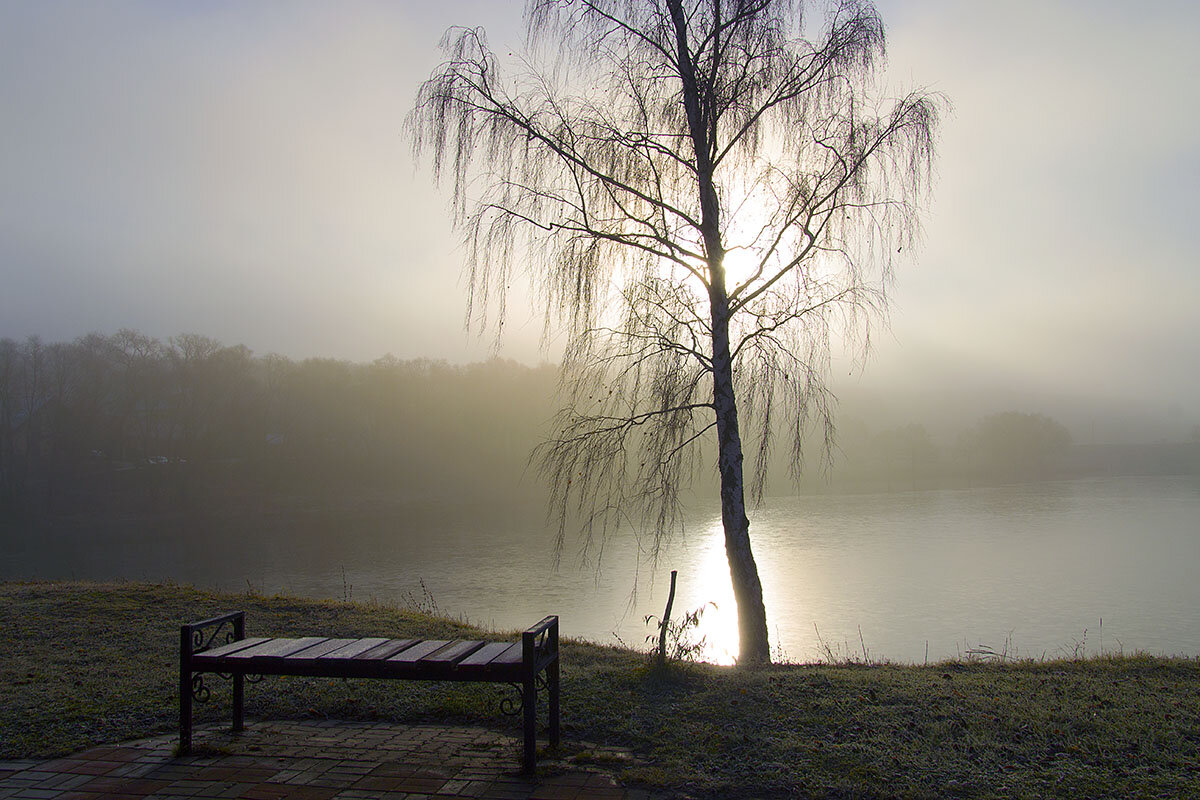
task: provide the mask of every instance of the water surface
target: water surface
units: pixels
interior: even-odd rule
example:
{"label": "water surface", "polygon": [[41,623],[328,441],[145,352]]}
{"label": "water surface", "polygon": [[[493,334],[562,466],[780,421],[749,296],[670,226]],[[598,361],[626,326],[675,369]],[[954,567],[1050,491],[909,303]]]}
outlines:
{"label": "water surface", "polygon": [[[986,651],[1033,657],[1134,650],[1195,655],[1200,652],[1200,480],[1189,477],[1101,479],[960,490],[775,498],[751,514],[753,545],[763,581],[772,643],[778,654],[799,661],[835,656],[919,662]],[[547,613],[560,614],[565,634],[642,646],[649,631],[643,617],[663,611],[669,569],[680,573],[676,613],[709,603],[696,634],[707,637],[706,657],[728,663],[736,651],[736,621],[716,504],[691,510],[685,533],[663,549],[656,568],[631,531],[608,540],[598,574],[569,544],[556,567],[551,535],[540,512],[460,508],[346,517],[318,513],[220,523],[182,520],[148,530],[120,523],[87,529],[51,529],[34,538],[11,531],[0,542],[0,578],[171,580],[206,587],[382,601],[424,600],[422,581],[440,610],[501,629],[524,627]]]}

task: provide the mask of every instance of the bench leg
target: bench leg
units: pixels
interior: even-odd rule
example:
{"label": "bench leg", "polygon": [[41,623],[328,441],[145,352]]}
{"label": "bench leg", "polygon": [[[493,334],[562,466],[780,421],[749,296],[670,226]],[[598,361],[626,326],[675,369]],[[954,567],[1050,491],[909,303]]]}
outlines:
{"label": "bench leg", "polygon": [[527,775],[533,775],[536,770],[536,686],[534,676],[528,676],[523,682],[523,689],[522,693],[524,746],[523,751],[523,772]]}
{"label": "bench leg", "polygon": [[557,659],[547,667],[549,718],[549,739],[551,747],[558,747],[560,739],[559,714],[559,699],[560,695],[559,676],[559,663]]}
{"label": "bench leg", "polygon": [[192,705],[191,682],[190,674],[181,670],[179,686],[179,706],[180,710],[179,727],[179,755],[187,755],[191,748],[192,719]]}
{"label": "bench leg", "polygon": [[232,708],[233,714],[232,731],[236,733],[244,730],[244,674],[236,672],[233,676],[232,699]]}
{"label": "bench leg", "polygon": [[192,719],[192,696],[191,689],[192,671],[191,667],[192,643],[192,625],[182,625],[180,631],[179,678],[179,709],[180,713],[179,728],[179,755],[189,754],[191,747]]}

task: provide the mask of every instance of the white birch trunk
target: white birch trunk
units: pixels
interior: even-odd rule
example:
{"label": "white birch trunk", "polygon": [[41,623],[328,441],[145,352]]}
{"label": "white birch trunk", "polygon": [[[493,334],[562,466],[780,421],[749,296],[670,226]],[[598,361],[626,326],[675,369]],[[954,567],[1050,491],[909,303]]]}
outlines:
{"label": "white birch trunk", "polygon": [[743,468],[743,455],[728,338],[727,299],[725,314],[714,313],[713,339],[714,351],[713,369],[714,403],[717,424],[721,506],[726,551],[738,614],[739,640],[739,665],[746,666],[769,663],[770,658],[765,609],[761,584],[751,547],[745,503]]}
{"label": "white birch trunk", "polygon": [[749,538],[749,521],[745,512],[743,458],[733,377],[733,368],[729,337],[730,307],[723,266],[725,251],[720,231],[720,205],[715,183],[712,156],[716,131],[705,124],[697,75],[688,44],[686,15],[680,0],[668,0],[667,4],[675,32],[679,71],[690,136],[696,157],[696,169],[701,210],[701,224],[710,281],[709,293],[712,328],[713,399],[718,433],[718,467],[720,476],[723,528],[739,622],[739,665],[749,666],[769,662],[769,647],[761,585]]}

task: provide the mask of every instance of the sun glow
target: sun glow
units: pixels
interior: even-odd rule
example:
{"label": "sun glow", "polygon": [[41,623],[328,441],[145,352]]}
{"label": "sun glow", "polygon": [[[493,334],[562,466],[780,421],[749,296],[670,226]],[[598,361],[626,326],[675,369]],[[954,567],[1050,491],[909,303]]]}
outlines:
{"label": "sun glow", "polygon": [[739,648],[737,609],[730,582],[730,575],[724,547],[724,532],[719,516],[710,526],[704,540],[703,550],[697,562],[697,579],[691,608],[699,607],[702,603],[712,603],[705,607],[694,636],[697,640],[703,637],[704,643],[701,659],[715,664],[730,665],[735,663]]}
{"label": "sun glow", "polygon": [[759,267],[760,255],[755,249],[745,248],[732,248],[726,252],[723,263],[725,274],[726,287],[731,290],[751,278]]}

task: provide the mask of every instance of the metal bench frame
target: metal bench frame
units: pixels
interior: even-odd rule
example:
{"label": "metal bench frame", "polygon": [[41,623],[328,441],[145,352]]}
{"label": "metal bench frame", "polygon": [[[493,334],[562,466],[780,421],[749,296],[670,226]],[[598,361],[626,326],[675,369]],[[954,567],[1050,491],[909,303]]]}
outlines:
{"label": "metal bench frame", "polygon": [[[536,706],[539,683],[546,689],[549,709],[549,740],[552,747],[559,744],[559,679],[558,616],[548,616],[524,632],[519,642],[498,643],[408,639],[246,638],[244,610],[180,626],[180,695],[179,754],[188,754],[191,744],[193,698],[203,703],[210,695],[202,676],[210,672],[232,680],[233,732],[244,730],[244,687],[247,676],[294,675],[340,678],[377,678],[403,680],[472,681],[511,684],[519,691],[524,733],[523,770],[530,775],[536,768]],[[229,626],[220,642],[217,636]]]}

